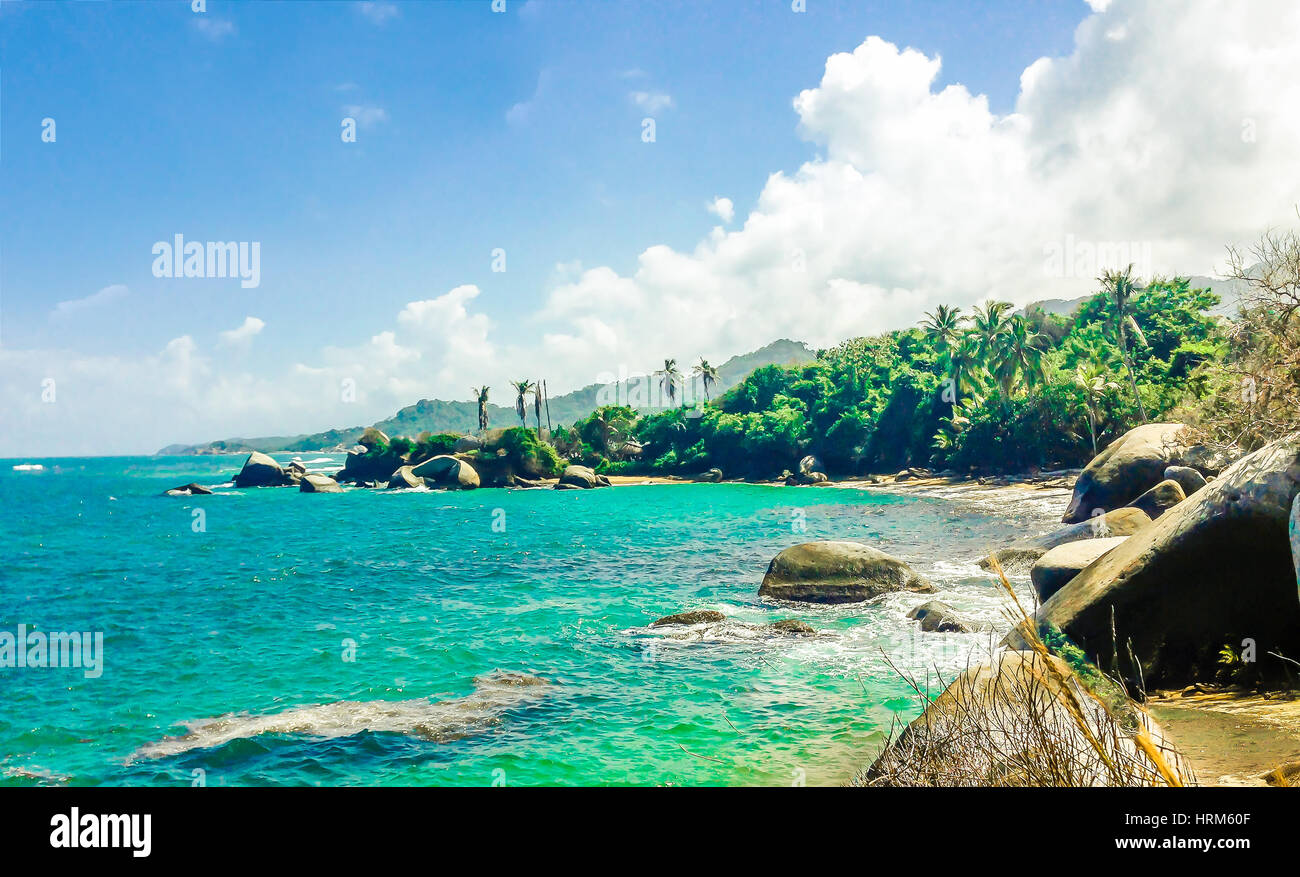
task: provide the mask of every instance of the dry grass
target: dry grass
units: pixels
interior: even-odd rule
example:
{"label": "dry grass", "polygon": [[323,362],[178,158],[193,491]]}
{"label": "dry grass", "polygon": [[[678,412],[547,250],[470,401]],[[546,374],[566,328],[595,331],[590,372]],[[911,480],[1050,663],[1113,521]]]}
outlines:
{"label": "dry grass", "polygon": [[1123,696],[1100,697],[1044,645],[1001,568],[993,565],[1031,650],[1004,652],[991,663],[966,670],[935,699],[911,677],[894,667],[925,707],[923,716],[896,736],[893,732],[881,757],[854,782],[861,785],[896,786],[1177,786],[1196,784],[1189,764],[1162,735],[1146,713]]}

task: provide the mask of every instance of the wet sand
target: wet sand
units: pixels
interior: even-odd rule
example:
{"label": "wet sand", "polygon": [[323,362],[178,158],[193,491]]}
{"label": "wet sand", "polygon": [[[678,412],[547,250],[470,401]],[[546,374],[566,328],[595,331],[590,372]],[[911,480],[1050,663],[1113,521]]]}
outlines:
{"label": "wet sand", "polygon": [[1300,699],[1283,694],[1266,697],[1252,693],[1225,692],[1184,696],[1177,693],[1152,698],[1148,705],[1150,713],[1191,761],[1200,784],[1206,786],[1266,786],[1265,774],[1284,764],[1300,761]]}

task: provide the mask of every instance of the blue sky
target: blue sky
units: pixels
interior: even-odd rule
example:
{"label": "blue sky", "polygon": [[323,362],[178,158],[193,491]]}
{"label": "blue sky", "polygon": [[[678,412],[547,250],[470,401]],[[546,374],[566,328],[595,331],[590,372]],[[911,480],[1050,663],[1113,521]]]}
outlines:
{"label": "blue sky", "polygon": [[[501,14],[488,1],[330,2],[187,2],[40,3],[0,0],[0,366],[0,398],[17,415],[0,427],[0,453],[31,453],[30,443],[87,451],[67,436],[94,423],[98,450],[137,451],[236,434],[291,433],[374,420],[421,397],[466,398],[471,383],[544,375],[557,393],[621,368],[648,369],[664,357],[724,359],[785,335],[818,344],[911,323],[940,299],[965,306],[990,295],[1021,300],[1084,293],[1092,277],[1043,274],[1043,249],[1067,240],[1135,242],[1150,251],[1153,270],[1208,271],[1224,247],[1287,217],[1296,187],[1274,183],[1294,152],[1291,116],[1278,110],[1295,81],[1285,56],[1296,13],[1282,0],[1230,15],[1200,0],[1172,19],[1150,0],[914,3],[809,1],[801,14],[786,1],[700,3],[509,0]],[[153,277],[151,247],[180,233],[188,240],[260,242],[261,282]],[[337,384],[354,377],[360,401],[340,408]],[[41,406],[40,384],[57,379],[61,403]],[[1261,137],[1243,146],[1244,118],[1260,121]],[[342,118],[358,120],[357,142],[340,141]],[[507,271],[491,271],[493,249],[505,249]],[[655,119],[655,142],[642,142],[643,118]],[[44,118],[56,122],[54,143],[41,140]],[[1217,199],[1212,217],[1194,207],[1207,195]],[[1242,48],[1264,60],[1242,67]],[[793,252],[808,265],[788,275]]]}

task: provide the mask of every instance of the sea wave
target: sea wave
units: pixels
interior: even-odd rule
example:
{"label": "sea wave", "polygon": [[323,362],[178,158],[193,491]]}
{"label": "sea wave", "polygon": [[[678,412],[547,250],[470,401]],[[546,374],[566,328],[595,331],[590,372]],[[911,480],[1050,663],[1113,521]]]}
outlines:
{"label": "sea wave", "polygon": [[403,734],[435,742],[453,741],[484,730],[498,723],[505,711],[543,697],[551,683],[538,677],[512,672],[498,672],[475,678],[475,690],[465,697],[441,701],[424,698],[396,701],[345,701],[297,707],[278,713],[262,715],[231,714],[184,723],[187,733],[141,747],[128,761],[163,758],[270,734],[300,735],[328,739],[352,736],[366,731]]}
{"label": "sea wave", "polygon": [[12,467],[12,471],[24,471],[37,472],[44,471],[45,467],[41,464],[19,464]]}

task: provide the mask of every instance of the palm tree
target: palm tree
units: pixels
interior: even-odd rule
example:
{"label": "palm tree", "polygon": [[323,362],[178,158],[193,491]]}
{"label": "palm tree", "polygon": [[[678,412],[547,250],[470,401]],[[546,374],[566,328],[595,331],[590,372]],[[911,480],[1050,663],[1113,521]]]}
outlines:
{"label": "palm tree", "polygon": [[538,437],[541,438],[541,431],[540,422],[542,407],[542,386],[540,380],[533,385],[534,411]]}
{"label": "palm tree", "polygon": [[1128,372],[1131,388],[1143,422],[1147,422],[1147,416],[1138,391],[1134,366],[1127,346],[1127,331],[1131,330],[1145,347],[1147,342],[1134,316],[1131,304],[1131,300],[1137,290],[1132,278],[1133,265],[1129,264],[1123,272],[1108,270],[1098,279],[1104,287],[1103,291],[1109,298],[1114,310],[1112,321],[1122,359]]}
{"label": "palm tree", "polygon": [[653,374],[660,378],[661,389],[665,392],[670,402],[675,404],[677,389],[681,382],[681,374],[677,368],[675,359],[665,359],[663,369],[657,371]]}
{"label": "palm tree", "polygon": [[480,433],[485,432],[488,427],[488,421],[487,404],[489,395],[490,387],[485,385],[480,387],[472,388],[472,392],[476,395],[478,410],[478,425]]}
{"label": "palm tree", "polygon": [[953,349],[960,341],[962,336],[961,327],[964,318],[960,316],[961,308],[939,304],[933,312],[926,313],[927,320],[921,324],[926,335],[938,352],[942,355]]}
{"label": "palm tree", "polygon": [[1098,407],[1108,393],[1119,389],[1119,385],[1109,377],[1101,363],[1095,360],[1087,363],[1079,362],[1073,380],[1074,384],[1084,391],[1089,424],[1093,458],[1097,456],[1096,424],[1099,419]]}
{"label": "palm tree", "polygon": [[511,383],[517,393],[516,405],[515,408],[517,415],[521,421],[521,425],[526,428],[526,416],[525,395],[532,390],[532,381],[526,380],[512,381]]}
{"label": "palm tree", "polygon": [[985,369],[991,373],[1000,358],[1001,349],[1004,337],[1009,329],[1009,322],[1005,315],[1013,306],[1010,302],[992,301],[983,306],[976,305],[972,320],[972,330],[977,340],[977,349]]}
{"label": "palm tree", "polygon": [[995,367],[996,376],[1006,401],[1010,400],[1017,376],[1022,377],[1027,389],[1046,381],[1045,364],[1045,353],[1049,342],[1046,336],[1031,330],[1027,321],[1020,317],[1013,317],[1006,325],[1001,342],[1001,347]]}
{"label": "palm tree", "polygon": [[693,368],[693,374],[701,378],[706,404],[709,400],[709,389],[712,384],[716,384],[719,380],[719,374],[717,368],[713,366],[706,360],[701,358],[699,363]]}

